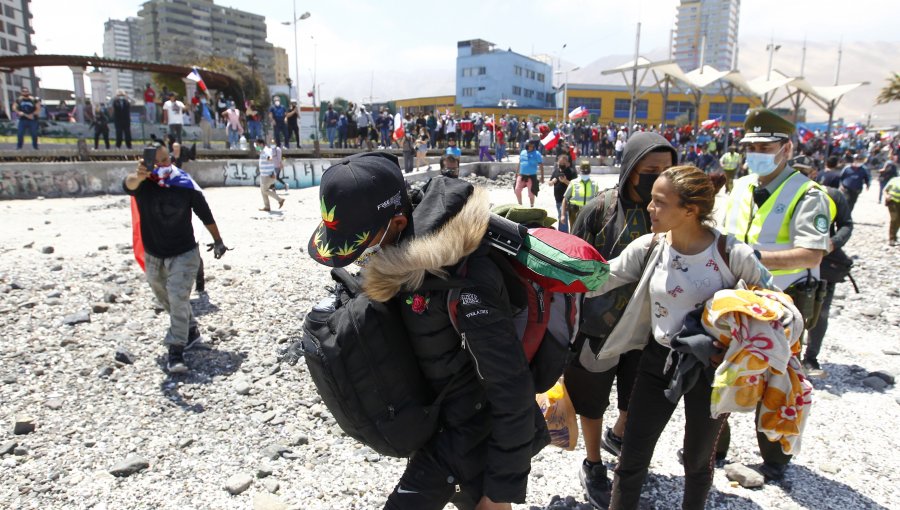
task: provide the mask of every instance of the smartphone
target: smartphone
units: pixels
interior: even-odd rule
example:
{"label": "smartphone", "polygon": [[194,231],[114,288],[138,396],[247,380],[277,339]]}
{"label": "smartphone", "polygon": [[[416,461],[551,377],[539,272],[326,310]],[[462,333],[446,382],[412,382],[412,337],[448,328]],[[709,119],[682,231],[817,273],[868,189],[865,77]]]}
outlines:
{"label": "smartphone", "polygon": [[155,167],[155,161],[157,149],[152,147],[143,149],[143,164],[148,170],[152,171]]}

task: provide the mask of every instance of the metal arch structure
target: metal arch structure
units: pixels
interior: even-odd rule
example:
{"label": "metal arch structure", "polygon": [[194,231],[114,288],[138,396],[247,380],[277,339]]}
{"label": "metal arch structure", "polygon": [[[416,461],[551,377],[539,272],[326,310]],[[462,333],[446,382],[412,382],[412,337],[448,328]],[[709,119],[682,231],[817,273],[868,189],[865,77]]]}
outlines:
{"label": "metal arch structure", "polygon": [[[16,69],[38,67],[65,67],[86,69],[90,67],[128,70],[150,72],[175,76],[183,78],[191,72],[193,67],[173,64],[149,62],[93,56],[69,55],[31,55],[18,55],[0,56],[0,72],[10,72]],[[244,98],[243,90],[238,79],[234,76],[200,68],[205,85],[210,88],[220,90],[226,90],[232,93],[240,100]],[[83,106],[84,102],[83,85],[80,91],[82,97],[77,97],[76,101]],[[80,92],[76,82],[76,95]],[[7,107],[8,101],[4,101],[3,108]]]}

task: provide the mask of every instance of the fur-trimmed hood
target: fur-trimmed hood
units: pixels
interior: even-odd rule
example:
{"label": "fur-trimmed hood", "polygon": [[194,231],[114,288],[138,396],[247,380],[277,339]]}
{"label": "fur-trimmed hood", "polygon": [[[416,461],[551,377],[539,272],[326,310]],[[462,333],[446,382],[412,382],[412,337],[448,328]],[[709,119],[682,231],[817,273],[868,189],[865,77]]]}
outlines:
{"label": "fur-trimmed hood", "polygon": [[455,265],[478,248],[486,233],[490,216],[490,202],[488,190],[477,188],[461,180],[436,176],[427,186],[422,201],[413,214],[413,222],[406,230],[415,230],[415,235],[394,246],[386,246],[363,271],[363,289],[371,299],[382,302],[387,301],[401,291],[411,291],[421,287],[428,273],[441,277],[448,277],[447,268]]}

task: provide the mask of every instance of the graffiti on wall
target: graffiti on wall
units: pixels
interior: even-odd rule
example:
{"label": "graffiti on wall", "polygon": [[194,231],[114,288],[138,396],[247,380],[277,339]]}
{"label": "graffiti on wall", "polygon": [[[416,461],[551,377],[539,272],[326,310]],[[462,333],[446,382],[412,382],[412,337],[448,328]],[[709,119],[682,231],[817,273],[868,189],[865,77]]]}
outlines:
{"label": "graffiti on wall", "polygon": [[106,192],[104,183],[101,178],[74,169],[62,171],[45,171],[33,169],[6,169],[0,170],[0,198],[19,198],[41,196],[50,197],[81,196]]}
{"label": "graffiti on wall", "polygon": [[[291,188],[300,189],[319,185],[323,172],[333,163],[327,160],[289,160],[285,162],[282,178]],[[258,162],[250,160],[233,160],[225,163],[223,167],[223,186],[258,186],[259,180]],[[278,188],[283,186],[279,183],[275,183]]]}

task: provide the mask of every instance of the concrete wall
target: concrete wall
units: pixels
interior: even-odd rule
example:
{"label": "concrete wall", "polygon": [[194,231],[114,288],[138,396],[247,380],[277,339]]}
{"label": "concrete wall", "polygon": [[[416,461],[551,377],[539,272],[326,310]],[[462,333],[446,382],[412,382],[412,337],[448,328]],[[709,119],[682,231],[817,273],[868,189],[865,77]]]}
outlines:
{"label": "concrete wall", "polygon": [[[123,194],[122,183],[125,176],[135,170],[135,163],[131,161],[114,161],[116,162],[0,163],[0,199],[9,199],[73,197],[103,194]],[[185,168],[202,187],[237,186],[259,186],[258,161],[251,159],[234,160],[203,160],[190,162]],[[297,189],[318,186],[324,171],[334,163],[337,159],[288,159],[285,163],[283,178],[291,188]],[[517,163],[474,163],[461,164],[460,175],[477,175],[495,179],[499,174],[516,171]],[[423,170],[404,175],[409,180],[423,180],[437,174],[438,158],[428,157],[432,172]],[[592,173],[617,173],[618,169],[614,168],[595,166]],[[555,159],[547,157],[545,161],[545,177],[549,178]],[[464,157],[463,162],[473,158]]]}

